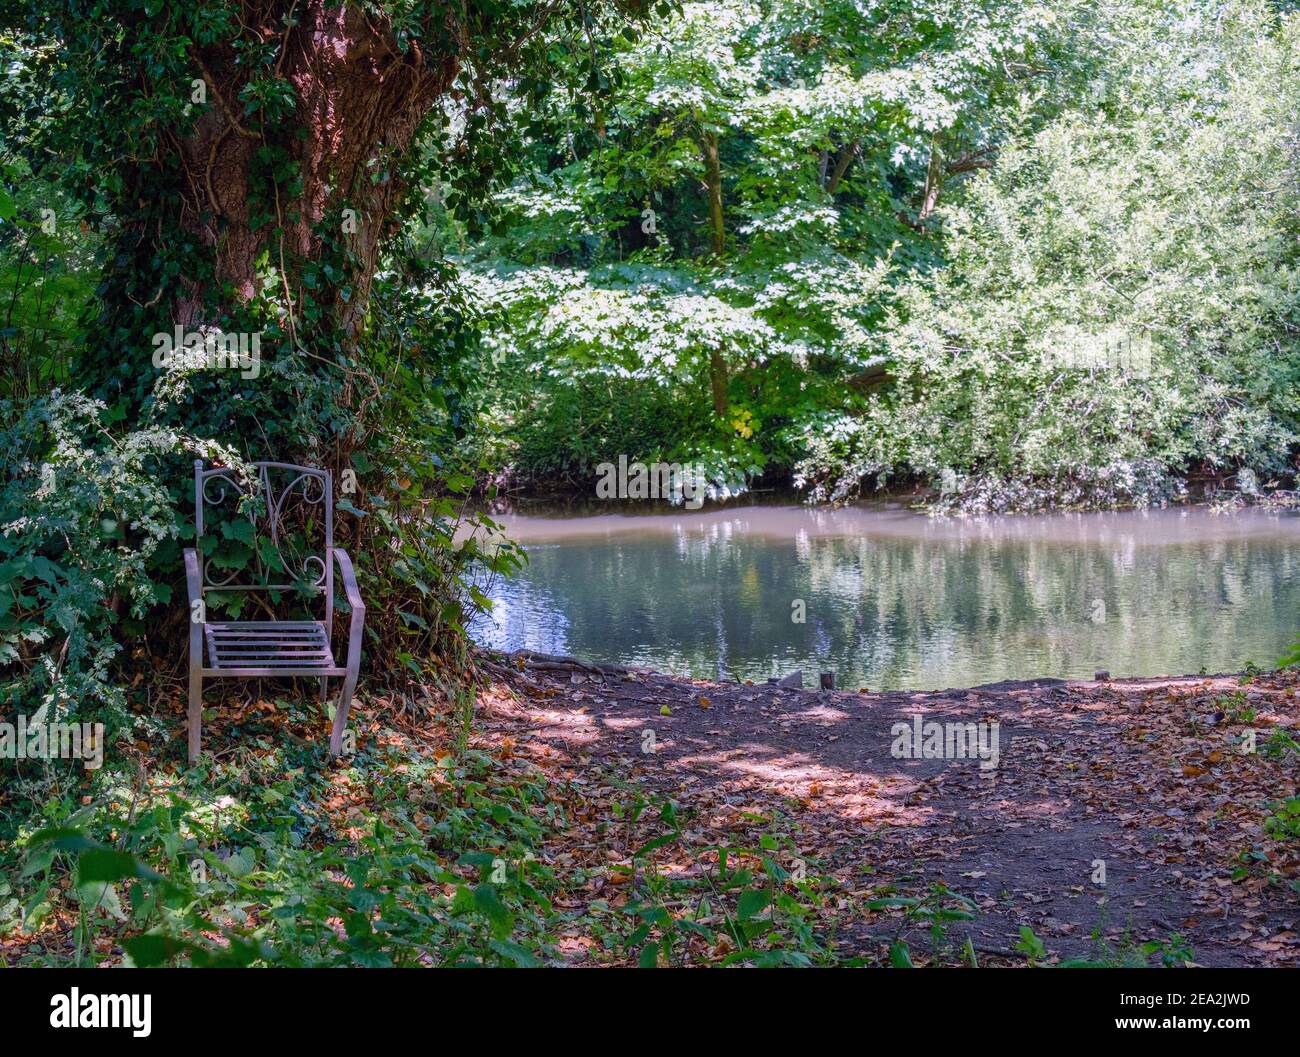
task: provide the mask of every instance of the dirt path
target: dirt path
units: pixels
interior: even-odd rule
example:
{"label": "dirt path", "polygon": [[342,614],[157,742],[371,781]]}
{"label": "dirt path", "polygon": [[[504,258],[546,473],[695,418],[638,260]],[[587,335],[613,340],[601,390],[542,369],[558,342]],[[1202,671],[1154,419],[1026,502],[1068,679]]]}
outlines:
{"label": "dirt path", "polygon": [[[891,890],[914,895],[938,881],[975,901],[979,913],[949,930],[959,945],[967,936],[988,961],[1024,964],[1025,955],[1015,950],[1022,924],[1031,927],[1053,958],[1121,956],[1143,943],[1185,936],[1194,962],[1204,965],[1300,964],[1300,855],[1263,833],[1269,802],[1297,794],[1297,754],[1264,752],[1273,731],[1300,726],[1296,674],[1260,676],[1244,684],[1237,676],[1002,686],[926,693],[843,693],[692,681],[640,672],[617,676],[558,671],[505,673],[481,701],[489,739],[509,738],[521,753],[582,782],[609,774],[718,816],[742,810],[780,811],[791,819],[798,846],[851,895],[835,939],[841,954],[877,955],[901,927],[900,910],[866,910],[866,898]],[[894,726],[922,721],[1000,724],[996,767],[971,759],[896,759]],[[1258,752],[1243,753],[1241,739],[1254,729]],[[907,936],[925,949],[924,928]]]}

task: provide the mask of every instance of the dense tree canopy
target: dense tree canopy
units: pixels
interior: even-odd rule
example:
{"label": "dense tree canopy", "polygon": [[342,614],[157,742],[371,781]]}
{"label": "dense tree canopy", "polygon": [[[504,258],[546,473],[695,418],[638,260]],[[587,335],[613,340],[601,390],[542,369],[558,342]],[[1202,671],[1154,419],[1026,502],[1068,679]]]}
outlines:
{"label": "dense tree canopy", "polygon": [[[610,452],[703,461],[719,487],[733,490],[760,472],[808,485],[813,499],[846,498],[874,485],[921,477],[972,509],[1145,502],[1177,495],[1186,476],[1208,469],[1224,479],[1244,467],[1262,481],[1289,472],[1296,435],[1295,19],[1260,3],[818,5],[777,3],[692,3],[616,54],[621,77],[604,124],[594,130],[558,111],[508,196],[502,237],[460,244],[478,300],[500,304],[504,329],[493,335],[502,392],[488,404],[508,424],[506,456],[523,476],[581,479]],[[1142,364],[1109,364],[1107,348],[1137,344]]]}

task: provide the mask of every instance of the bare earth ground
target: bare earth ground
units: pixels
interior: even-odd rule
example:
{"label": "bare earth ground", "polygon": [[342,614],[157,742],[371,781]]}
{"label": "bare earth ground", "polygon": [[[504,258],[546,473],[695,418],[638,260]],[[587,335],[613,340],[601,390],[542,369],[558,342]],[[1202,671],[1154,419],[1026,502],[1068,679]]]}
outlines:
{"label": "bare earth ground", "polygon": [[[884,894],[916,895],[938,880],[976,902],[978,914],[949,928],[956,945],[969,938],[985,964],[1026,964],[1016,948],[1022,924],[1031,927],[1054,960],[1104,956],[1179,934],[1189,942],[1192,963],[1212,966],[1300,964],[1300,857],[1262,830],[1272,802],[1297,794],[1296,754],[1243,753],[1239,739],[1252,728],[1261,747],[1274,727],[1300,727],[1296,673],[1080,682],[1043,681],[964,690],[874,693],[830,692],[696,681],[637,671],[621,675],[577,670],[521,670],[518,660],[480,697],[480,743],[535,762],[560,788],[590,793],[589,825],[579,825],[548,853],[557,866],[609,868],[609,887],[599,880],[569,894],[571,907],[616,893],[631,851],[616,846],[600,823],[616,787],[625,782],[698,811],[697,826],[706,836],[743,830],[754,815],[787,817],[799,852],[840,883],[832,927],[837,954],[878,959],[899,930],[922,953],[929,949],[925,927],[905,927],[900,909],[868,910],[866,901]],[[997,768],[982,770],[977,760],[894,759],[890,729],[918,712],[928,721],[999,721],[1001,753]],[[587,959],[576,941],[569,953],[578,965]],[[656,752],[643,751],[648,730],[655,732]],[[1105,865],[1105,884],[1097,883],[1098,859]]]}

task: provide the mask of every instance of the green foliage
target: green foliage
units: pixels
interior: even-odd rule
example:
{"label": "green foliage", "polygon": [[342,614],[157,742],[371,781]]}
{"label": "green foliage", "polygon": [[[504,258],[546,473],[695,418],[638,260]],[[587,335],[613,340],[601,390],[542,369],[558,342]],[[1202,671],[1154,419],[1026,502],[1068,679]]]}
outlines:
{"label": "green foliage", "polygon": [[464,289],[446,266],[408,261],[406,269],[381,275],[374,295],[371,327],[361,348],[381,398],[372,415],[360,417],[350,461],[360,492],[339,502],[339,511],[350,519],[362,596],[383,602],[367,610],[370,662],[395,682],[421,681],[436,657],[447,672],[460,673],[467,669],[469,641],[464,628],[490,605],[486,591],[491,577],[509,573],[522,562],[522,551],[509,541],[487,548],[480,543],[499,527],[471,501],[473,488],[486,469],[465,439],[479,412],[467,395],[482,359],[477,338],[479,314],[467,302]]}
{"label": "green foliage", "polygon": [[1278,803],[1273,814],[1266,819],[1264,825],[1265,832],[1277,840],[1295,842],[1300,840],[1300,798],[1293,797]]}
{"label": "green foliage", "polygon": [[[50,915],[72,909],[77,917],[72,964],[94,964],[121,947],[132,965],[310,966],[534,965],[553,955],[548,939],[555,915],[546,893],[555,886],[553,875],[532,853],[542,835],[546,789],[536,781],[510,782],[496,772],[497,763],[476,753],[441,760],[375,751],[359,753],[343,780],[364,783],[368,795],[341,831],[330,818],[327,805],[338,789],[323,777],[303,778],[282,752],[219,768],[191,787],[128,781],[126,774],[105,775],[94,803],[82,808],[72,798],[47,801],[36,827],[22,836],[23,862],[9,880],[8,928],[36,931]],[[62,951],[36,961],[67,965]]]}
{"label": "green foliage", "polygon": [[[494,362],[496,414],[518,448],[515,465],[527,476],[589,476],[598,462],[615,461],[620,452],[639,459],[699,463],[717,491],[737,491],[773,458],[788,458],[780,427],[815,406],[816,396],[828,394],[833,369],[810,360],[836,361],[842,354],[816,332],[823,320],[854,317],[855,297],[880,286],[885,269],[865,272],[846,260],[835,271],[828,260],[792,263],[773,283],[702,276],[697,280],[656,267],[616,264],[589,271],[539,268],[477,273],[472,288],[485,303],[497,306],[501,328],[488,339]],[[727,413],[716,417],[709,392],[711,357],[720,352],[729,376]],[[847,290],[856,280],[858,295]]]}
{"label": "green foliage", "polygon": [[74,347],[81,334],[80,317],[92,299],[96,272],[95,252],[98,241],[86,231],[74,204],[58,185],[33,173],[25,157],[11,156],[0,144],[0,307],[0,398],[23,399],[69,381]]}
{"label": "green foliage", "polygon": [[[1136,4],[1107,14],[1116,41],[1077,108],[1004,146],[993,170],[972,182],[965,200],[946,211],[950,265],[927,282],[907,285],[888,326],[885,346],[895,383],[859,416],[836,420],[799,469],[817,499],[853,495],[862,481],[915,473],[937,482],[948,473],[947,503],[977,510],[1151,503],[1181,494],[1183,474],[1202,466],[1228,476],[1245,467],[1259,482],[1290,471],[1289,453],[1300,436],[1296,192],[1286,151],[1297,103],[1294,77],[1300,22],[1278,18],[1257,4],[1188,4],[1177,12]],[[1150,364],[1097,356],[1107,344],[1126,354],[1135,340]]]}
{"label": "green foliage", "polygon": [[154,605],[170,601],[170,586],[153,578],[158,556],[174,550],[180,530],[165,487],[158,480],[160,466],[182,443],[177,434],[158,430],[133,433],[118,441],[104,430],[104,407],[85,398],[57,391],[20,409],[11,403],[0,404],[0,415],[8,424],[0,436],[0,683],[0,702],[26,710],[45,709],[47,720],[120,712],[124,698],[113,677],[112,662],[119,649],[114,636],[119,616],[135,629]]}
{"label": "green foliage", "polygon": [[[921,896],[903,896],[891,895],[870,900],[866,904],[870,910],[904,909],[889,950],[891,965],[896,968],[914,968],[910,948],[905,936],[915,926],[926,926],[929,930],[932,950],[937,962],[942,962],[949,953],[950,942],[947,929],[952,921],[973,921],[977,905],[969,898],[951,890],[941,881],[930,885],[928,890]],[[969,960],[974,956],[968,940],[965,953]]]}
{"label": "green foliage", "polygon": [[[1190,475],[1240,476],[1241,491],[1290,475],[1300,434],[1296,198],[1292,167],[1297,19],[1254,0],[1135,0],[1101,9],[910,0],[871,7],[778,0],[693,2],[614,54],[615,90],[596,133],[552,98],[507,195],[499,234],[459,243],[475,297],[495,306],[489,421],[506,439],[493,452],[525,479],[588,480],[592,464],[617,456],[674,462],[693,453],[733,492],[741,477],[788,475],[814,501],[847,501],[866,489],[920,479],[942,488],[942,507],[969,511],[1150,504],[1183,497]],[[722,361],[727,408],[709,399]],[[709,208],[712,190],[722,199],[722,228]],[[710,170],[709,147],[716,139],[721,175]]]}
{"label": "green foliage", "polygon": [[[1261,0],[1129,0],[1105,6],[985,0],[711,0],[658,8],[649,26],[630,24],[643,5],[367,3],[361,20],[383,24],[397,56],[456,72],[404,147],[357,138],[364,156],[349,183],[310,171],[302,153],[306,106],[284,66],[298,5],[266,4],[251,21],[226,2],[0,3],[0,595],[0,704],[51,718],[92,717],[164,736],[129,710],[123,655],[176,631],[178,557],[190,514],[188,457],[306,462],[355,472],[359,489],[339,502],[341,530],[371,605],[365,654],[373,683],[442,688],[466,734],[467,622],[488,605],[484,580],[518,565],[514,547],[480,548],[470,492],[505,459],[524,477],[581,479],[615,456],[702,464],[717,496],[785,470],[815,499],[846,500],[867,486],[920,478],[943,486],[945,505],[970,510],[1149,503],[1179,497],[1194,471],[1260,484],[1292,473],[1300,426],[1300,212],[1294,175],[1300,19]],[[76,787],[67,773],[21,774],[23,808],[2,821],[26,858],[0,895],[0,915],[30,929],[75,910],[77,963],[128,954],[133,963],[334,965],[531,964],[556,957],[555,877],[529,857],[563,821],[538,779],[507,783],[486,757],[370,752],[342,771],[357,800],[342,819],[317,762],[277,749],[174,779],[109,772]],[[727,963],[799,965],[829,961],[834,945],[812,925],[827,882],[787,877],[779,832],[750,847],[695,844],[670,803],[659,805],[662,833],[636,852],[631,902],[597,909],[610,950],[641,964],[684,964],[723,944]],[[150,338],[178,321],[262,336],[259,376],[150,364]],[[939,885],[924,896],[882,898],[944,948],[947,922],[969,918],[970,903]],[[1088,358],[1099,339],[1150,342],[1150,362],[1122,371]],[[344,211],[380,188],[372,247],[345,236]],[[1291,799],[1270,810],[1268,835],[1291,842],[1300,810]],[[233,568],[250,559],[249,539],[222,533]],[[243,240],[257,247],[244,274],[222,255]],[[1140,956],[1186,960],[1176,935]],[[1038,964],[1048,952],[1027,927],[1018,948]],[[678,875],[656,857],[671,846],[692,864]],[[901,930],[889,960],[914,964]]]}
{"label": "green foliage", "polygon": [[[373,4],[326,29],[340,38],[320,47],[300,5],[272,3],[242,15],[223,2],[172,5],[113,0],[88,10],[78,3],[0,4],[0,57],[7,75],[0,97],[0,279],[13,294],[0,329],[0,354],[41,366],[15,396],[29,398],[63,378],[105,406],[102,423],[119,444],[160,432],[182,434],[226,458],[301,463],[356,472],[359,489],[341,509],[340,539],[352,554],[372,613],[366,659],[398,682],[425,676],[434,655],[464,670],[466,617],[486,603],[475,571],[500,572],[514,559],[509,548],[483,556],[457,532],[476,523],[463,507],[479,466],[457,452],[476,409],[462,402],[477,354],[477,322],[451,271],[402,241],[403,224],[453,217],[464,232],[478,236],[491,222],[490,192],[513,167],[512,153],[530,109],[509,110],[497,95],[508,80],[514,100],[539,104],[561,94],[582,112],[611,86],[600,57],[641,4],[447,5],[428,2]],[[179,324],[260,338],[261,370],[250,372],[153,363],[154,338]],[[395,74],[369,85],[396,127],[381,130],[354,98],[338,103],[339,125],[323,128],[323,109],[304,94],[361,88],[327,67],[371,36],[392,49]],[[157,478],[176,521],[189,519],[189,468],[178,459],[158,465]],[[159,547],[141,555],[151,581],[176,581],[179,549]],[[220,558],[234,568],[251,559],[247,540],[226,540]],[[314,141],[336,168],[312,169]],[[238,602],[216,597],[217,608],[234,616]],[[51,233],[40,226],[50,209],[58,223]],[[33,353],[58,351],[51,368]]]}
{"label": "green foliage", "polygon": [[1015,949],[1025,954],[1031,966],[1040,964],[1047,956],[1045,945],[1029,926],[1021,925],[1019,931],[1020,937],[1016,944]]}
{"label": "green foliage", "polygon": [[[1021,66],[1049,45],[1053,17],[1033,6],[896,3],[865,10],[856,5],[719,0],[689,4],[616,50],[613,98],[594,136],[579,111],[551,105],[538,135],[524,143],[527,166],[503,200],[502,233],[469,246],[465,264],[480,299],[501,306],[494,335],[493,421],[512,441],[503,454],[523,478],[583,478],[596,462],[628,457],[703,463],[719,494],[731,494],[770,468],[789,468],[804,452],[826,409],[852,412],[860,406],[860,387],[883,362],[870,334],[890,302],[891,273],[934,264],[928,217],[938,196],[928,169],[941,149],[955,166],[953,186],[984,157],[1004,124]],[[652,433],[645,431],[648,408],[663,409]],[[572,151],[556,152],[556,140],[572,141]]]}
{"label": "green foliage", "polygon": [[[695,844],[683,831],[688,821],[670,799],[653,804],[637,792],[622,809],[617,822],[631,830],[647,810],[654,811],[662,831],[632,853],[634,891],[621,910],[629,929],[616,928],[612,938],[627,959],[644,968],[708,963],[722,966],[803,967],[832,961],[831,945],[816,929],[813,911],[825,901],[829,877],[794,875],[780,863],[797,861],[802,871],[806,868],[795,844],[774,825],[760,837],[758,848]],[[696,867],[685,871],[659,863],[660,854],[669,848],[684,856]],[[602,902],[593,908],[598,915],[611,909]]]}
{"label": "green foliage", "polygon": [[[1160,968],[1181,968],[1194,961],[1194,953],[1186,937],[1174,931],[1165,938],[1138,943],[1128,936],[1117,948],[1094,934],[1093,941],[1096,949],[1090,956],[1066,959],[1056,963],[1057,968],[1151,968],[1153,957],[1158,957]],[[1046,948],[1027,926],[1021,926],[1022,941],[1016,948],[1030,953],[1031,965],[1042,964],[1037,960],[1047,956]]]}

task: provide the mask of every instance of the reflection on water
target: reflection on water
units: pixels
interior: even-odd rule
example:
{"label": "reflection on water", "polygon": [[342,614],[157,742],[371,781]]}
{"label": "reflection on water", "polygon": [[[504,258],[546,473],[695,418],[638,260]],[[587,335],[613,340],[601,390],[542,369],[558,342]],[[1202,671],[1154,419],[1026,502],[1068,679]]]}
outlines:
{"label": "reflection on water", "polygon": [[[762,679],[803,667],[807,685],[818,671],[835,670],[842,688],[934,689],[1037,676],[1090,677],[1097,667],[1123,676],[1240,670],[1250,660],[1269,666],[1300,629],[1300,517],[1250,511],[1225,515],[1189,510],[966,520],[930,519],[906,510],[751,508],[633,517],[502,517],[507,533],[525,545],[531,562],[517,578],[494,584],[495,612],[474,631],[479,641],[503,649],[525,648],[714,678]],[[803,600],[807,621],[797,624],[798,600]]]}

